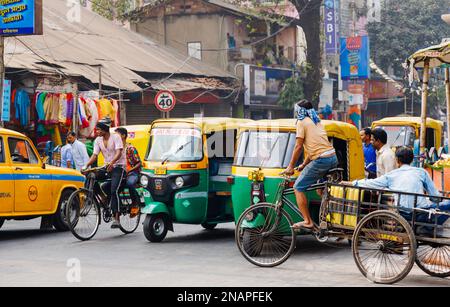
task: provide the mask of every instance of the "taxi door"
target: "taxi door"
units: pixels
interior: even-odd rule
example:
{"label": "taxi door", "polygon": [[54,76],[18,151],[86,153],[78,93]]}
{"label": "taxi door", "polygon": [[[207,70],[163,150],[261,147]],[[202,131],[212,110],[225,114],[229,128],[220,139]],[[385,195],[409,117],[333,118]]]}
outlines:
{"label": "taxi door", "polygon": [[14,210],[14,184],[12,170],[11,165],[6,161],[7,156],[6,149],[4,141],[4,137],[0,136],[0,214],[12,214]]}
{"label": "taxi door", "polygon": [[27,212],[37,214],[44,213],[51,210],[53,205],[52,190],[52,178],[48,171],[42,168],[42,164],[33,146],[28,140],[14,137],[8,137],[8,144],[10,152],[12,170],[16,195],[15,194],[14,210],[17,214]]}

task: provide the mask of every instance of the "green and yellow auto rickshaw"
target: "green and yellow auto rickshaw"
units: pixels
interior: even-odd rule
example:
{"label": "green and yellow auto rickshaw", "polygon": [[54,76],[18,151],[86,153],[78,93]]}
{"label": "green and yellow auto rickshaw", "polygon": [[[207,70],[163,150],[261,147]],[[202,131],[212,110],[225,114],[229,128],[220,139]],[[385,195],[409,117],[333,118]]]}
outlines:
{"label": "green and yellow auto rickshaw", "polygon": [[[273,202],[279,185],[283,178],[280,174],[290,162],[296,141],[296,119],[280,119],[278,120],[266,120],[258,121],[244,125],[239,129],[237,152],[232,170],[233,180],[231,189],[235,221],[237,222],[242,212],[250,206],[262,202]],[[357,128],[353,125],[337,121],[321,120],[326,132],[336,151],[339,163],[338,168],[343,168],[343,180],[352,180],[364,178],[364,159],[361,139]],[[318,221],[321,198],[316,191],[306,192],[313,220]],[[295,222],[299,221],[297,215],[290,214]],[[299,173],[293,175],[292,186]],[[295,196],[291,194],[292,200],[295,204]]]}
{"label": "green and yellow auto rickshaw", "polygon": [[[381,128],[387,132],[388,139],[387,144],[391,147],[406,146],[414,148],[415,155],[418,156],[420,151],[420,140],[421,117],[387,117],[372,123],[372,129],[377,128]],[[443,137],[443,121],[437,120],[431,118],[427,118],[426,128],[425,145],[426,150],[430,153],[427,158],[432,162],[438,159],[438,157],[442,151],[443,145],[442,141]]]}
{"label": "green and yellow auto rickshaw", "polygon": [[144,167],[141,179],[141,184],[147,191],[144,196],[146,200],[146,205],[141,212],[146,215],[144,223],[144,233],[147,239],[152,242],[161,242],[165,237],[168,230],[173,231],[173,223],[200,224],[206,229],[214,229],[217,224],[234,221],[231,199],[231,187],[228,182],[234,158],[236,137],[239,125],[250,122],[244,119],[224,118],[188,118],[186,119],[160,119],[153,122],[150,131],[150,140],[144,163]]}

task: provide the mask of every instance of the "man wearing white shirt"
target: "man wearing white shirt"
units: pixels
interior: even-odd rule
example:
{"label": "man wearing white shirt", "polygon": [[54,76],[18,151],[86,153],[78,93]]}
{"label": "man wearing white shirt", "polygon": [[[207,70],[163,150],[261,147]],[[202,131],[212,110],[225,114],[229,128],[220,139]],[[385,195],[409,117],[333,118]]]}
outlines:
{"label": "man wearing white shirt", "polygon": [[371,141],[373,146],[377,151],[376,155],[377,155],[376,161],[377,173],[377,177],[380,177],[390,172],[398,167],[396,160],[395,154],[392,150],[387,143],[387,134],[382,128],[372,129],[371,136]]}
{"label": "man wearing white shirt", "polygon": [[71,145],[72,149],[72,157],[74,164],[75,169],[79,171],[81,171],[82,167],[87,164],[90,158],[89,157],[85,144],[84,144],[78,140],[75,132],[69,132],[67,136],[67,140],[70,145]]}

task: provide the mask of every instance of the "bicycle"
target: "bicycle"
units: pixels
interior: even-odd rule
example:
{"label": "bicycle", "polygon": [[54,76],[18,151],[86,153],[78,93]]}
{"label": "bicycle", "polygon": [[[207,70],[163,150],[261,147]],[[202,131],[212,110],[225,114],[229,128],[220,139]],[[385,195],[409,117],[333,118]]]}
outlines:
{"label": "bicycle", "polygon": [[[113,217],[112,210],[107,196],[100,187],[99,181],[106,176],[106,166],[102,167],[92,168],[85,171],[86,179],[84,187],[72,193],[68,201],[66,209],[66,221],[72,234],[78,239],[82,241],[87,241],[94,237],[98,230],[102,219],[106,223],[111,222]],[[119,188],[119,212],[121,216],[120,229],[124,234],[131,234],[138,228],[141,215],[140,208],[140,204],[137,204],[125,190],[125,177]],[[144,200],[140,199],[141,204]]]}
{"label": "bicycle", "polygon": [[[241,215],[236,225],[235,237],[239,250],[246,259],[257,266],[266,267],[271,267],[279,265],[288,259],[295,248],[296,242],[296,231],[292,228],[293,222],[291,215],[292,213],[302,218],[302,215],[297,205],[288,199],[288,195],[293,194],[294,190],[289,187],[290,181],[290,177],[282,173],[283,180],[279,185],[278,189],[275,196],[275,203],[261,202],[246,209]],[[336,168],[329,171],[325,177],[325,182],[320,182],[309,187],[309,191],[325,188],[327,183],[331,183],[340,182],[343,177],[343,169]],[[319,231],[319,226],[314,221],[314,226],[311,231],[319,241],[323,242],[328,238]]]}

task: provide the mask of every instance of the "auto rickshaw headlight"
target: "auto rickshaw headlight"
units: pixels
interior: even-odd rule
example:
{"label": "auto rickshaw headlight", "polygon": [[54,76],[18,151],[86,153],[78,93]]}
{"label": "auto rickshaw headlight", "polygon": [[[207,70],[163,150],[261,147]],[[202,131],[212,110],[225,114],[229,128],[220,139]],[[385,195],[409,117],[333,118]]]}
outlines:
{"label": "auto rickshaw headlight", "polygon": [[141,186],[145,188],[149,187],[148,186],[149,180],[147,176],[141,176],[140,181]]}
{"label": "auto rickshaw headlight", "polygon": [[184,179],[181,177],[177,177],[175,180],[175,185],[179,188],[183,187],[184,185]]}

